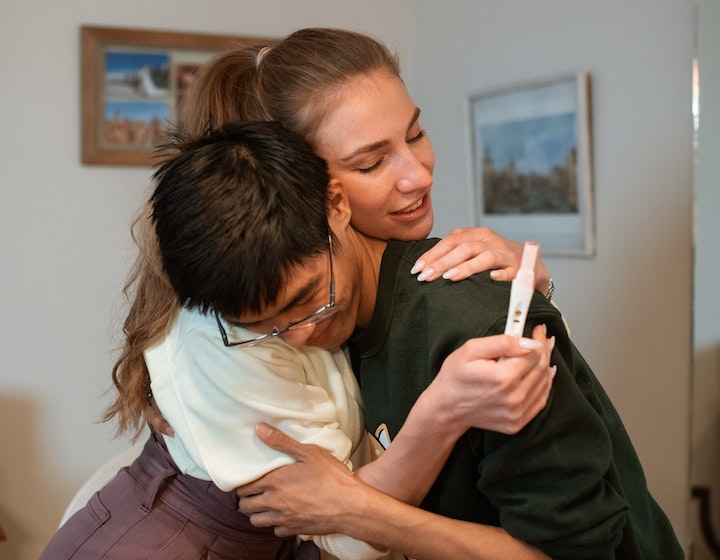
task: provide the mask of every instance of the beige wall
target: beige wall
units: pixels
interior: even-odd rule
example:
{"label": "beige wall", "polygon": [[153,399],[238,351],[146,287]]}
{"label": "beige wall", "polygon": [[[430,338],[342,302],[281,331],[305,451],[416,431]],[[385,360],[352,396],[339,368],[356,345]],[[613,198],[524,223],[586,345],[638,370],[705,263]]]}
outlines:
{"label": "beige wall", "polygon": [[0,520],[11,540],[0,545],[0,559],[33,560],[51,534],[73,492],[94,469],[128,442],[111,440],[112,428],[94,423],[103,406],[122,307],[120,288],[134,253],[128,234],[130,220],[147,194],[148,170],[79,165],[79,27],[82,23],[278,36],[305,25],[342,25],[374,33],[403,52],[406,78],[437,150],[436,234],[470,222],[466,206],[468,180],[465,96],[473,92],[577,70],[590,71],[594,76],[595,163],[598,252],[594,259],[547,260],[558,285],[558,300],[570,322],[577,344],[594,366],[624,418],[646,468],[650,486],[684,539],[687,514],[691,300],[691,168],[690,75],[694,22],[691,2],[674,0],[557,0],[500,2],[496,0],[424,0],[355,2],[348,0],[139,1],[109,3],[84,0],[22,2],[10,0],[0,10],[0,45],[3,61],[0,112],[0,508]]}

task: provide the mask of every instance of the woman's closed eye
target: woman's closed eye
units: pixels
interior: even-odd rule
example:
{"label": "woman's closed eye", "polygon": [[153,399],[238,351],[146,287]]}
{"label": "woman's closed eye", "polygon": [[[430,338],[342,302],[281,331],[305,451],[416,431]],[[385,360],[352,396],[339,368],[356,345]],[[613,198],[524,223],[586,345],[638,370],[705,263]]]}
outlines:
{"label": "woman's closed eye", "polygon": [[[382,156],[376,161],[372,164],[368,166],[363,167],[359,167],[355,170],[361,173],[366,174],[371,172],[379,168],[385,160],[387,156]],[[407,144],[413,144],[418,142],[426,137],[428,135],[424,129],[420,129],[416,135],[406,139]]]}
{"label": "woman's closed eye", "polygon": [[407,143],[410,144],[416,143],[426,137],[427,133],[424,129],[421,129],[418,134],[411,138],[407,139]]}
{"label": "woman's closed eye", "polygon": [[357,171],[364,174],[369,173],[377,169],[378,169],[385,159],[384,155],[374,163],[371,165],[367,167],[361,167],[357,168]]}

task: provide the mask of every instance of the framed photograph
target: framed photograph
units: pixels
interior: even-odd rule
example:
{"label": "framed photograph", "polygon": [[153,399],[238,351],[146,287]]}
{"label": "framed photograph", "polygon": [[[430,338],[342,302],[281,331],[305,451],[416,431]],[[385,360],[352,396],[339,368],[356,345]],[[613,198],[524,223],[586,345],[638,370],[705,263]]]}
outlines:
{"label": "framed photograph", "polygon": [[86,26],[81,27],[81,72],[82,162],[88,164],[101,164],[147,166],[152,165],[154,149],[166,139],[169,128],[182,121],[184,109],[197,69],[211,57],[222,50],[246,46],[275,44],[278,40],[267,38]]}
{"label": "framed photograph", "polygon": [[476,224],[488,227],[508,238],[520,242],[531,240],[541,243],[542,256],[567,256],[590,257],[595,253],[594,227],[590,76],[584,72],[545,81],[474,95],[469,98],[472,154],[472,193]]}

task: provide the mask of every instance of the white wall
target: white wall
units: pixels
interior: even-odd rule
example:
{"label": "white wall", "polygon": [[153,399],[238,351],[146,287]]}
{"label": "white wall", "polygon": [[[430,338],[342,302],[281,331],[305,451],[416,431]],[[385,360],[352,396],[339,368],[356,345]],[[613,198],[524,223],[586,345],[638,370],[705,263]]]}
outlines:
{"label": "white wall", "polygon": [[84,479],[108,457],[125,446],[126,441],[111,441],[113,427],[94,423],[108,401],[101,395],[109,386],[113,347],[119,342],[118,322],[122,314],[121,287],[135,252],[128,234],[131,219],[147,195],[149,169],[81,166],[79,148],[79,29],[82,24],[109,25],[280,37],[299,27],[318,25],[350,27],[375,34],[400,50],[406,49],[406,2],[313,0],[284,1],[276,0],[205,0],[201,2],[172,0],[101,2],[93,0],[37,1],[4,0],[0,9],[0,92],[0,403],[0,521],[10,540],[0,544],[0,558],[34,560],[56,527],[65,506]]}
{"label": "white wall", "polygon": [[577,71],[591,72],[594,82],[594,147],[597,232],[597,257],[590,259],[546,259],[558,286],[557,299],[569,321],[574,339],[603,382],[621,414],[645,466],[650,488],[670,517],[680,538],[684,538],[687,519],[689,463],[689,400],[691,349],[691,200],[691,62],[693,53],[694,23],[692,2],[672,0],[533,1],[459,0],[443,3],[432,0],[415,0],[413,38],[416,74],[412,89],[436,149],[436,233],[441,236],[453,226],[470,224],[466,203],[468,183],[465,95]]}

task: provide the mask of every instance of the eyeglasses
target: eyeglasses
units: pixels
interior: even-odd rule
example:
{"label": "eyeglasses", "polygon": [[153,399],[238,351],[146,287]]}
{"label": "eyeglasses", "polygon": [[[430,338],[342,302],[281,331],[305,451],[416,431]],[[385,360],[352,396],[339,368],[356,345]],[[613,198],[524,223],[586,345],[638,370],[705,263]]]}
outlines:
{"label": "eyeglasses", "polygon": [[222,324],[219,314],[215,311],[215,316],[220,333],[224,346],[228,347],[232,347],[244,345],[250,346],[283,334],[287,332],[309,327],[333,315],[339,310],[336,306],[335,299],[335,281],[332,254],[332,237],[329,236],[330,299],[328,304],[323,306],[304,318],[296,321],[291,322],[283,329],[274,326],[271,332],[261,334],[254,338],[240,341],[230,341],[226,331]]}

